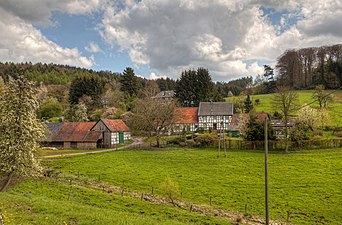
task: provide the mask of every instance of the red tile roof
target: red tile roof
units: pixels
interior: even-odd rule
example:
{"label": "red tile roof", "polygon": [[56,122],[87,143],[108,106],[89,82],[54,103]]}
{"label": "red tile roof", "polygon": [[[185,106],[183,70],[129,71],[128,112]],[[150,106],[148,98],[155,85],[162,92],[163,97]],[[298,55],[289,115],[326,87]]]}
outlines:
{"label": "red tile roof", "polygon": [[114,120],[103,119],[103,121],[111,130],[112,131],[129,131],[129,129],[127,125],[121,120],[120,119]]}
{"label": "red tile roof", "polygon": [[176,108],[174,114],[175,112],[175,123],[178,124],[197,124],[198,122],[198,108]]}
{"label": "red tile roof", "polygon": [[95,122],[64,122],[58,131],[51,137],[51,141],[54,142],[95,142],[100,139],[101,135],[101,133],[96,131],[90,131],[90,130],[95,124]]}

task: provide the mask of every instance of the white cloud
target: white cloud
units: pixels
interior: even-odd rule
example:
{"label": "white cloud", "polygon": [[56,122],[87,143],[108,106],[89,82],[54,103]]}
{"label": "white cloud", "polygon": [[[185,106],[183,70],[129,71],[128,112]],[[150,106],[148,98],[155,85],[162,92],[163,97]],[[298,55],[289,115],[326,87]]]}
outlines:
{"label": "white cloud", "polygon": [[[342,23],[341,2],[337,0],[318,1],[314,4],[309,0],[301,0],[297,1],[291,0],[278,1],[268,0],[248,0],[244,1],[222,0],[207,1],[203,0],[167,0],[161,1],[143,0],[137,3],[131,1],[122,9],[107,6],[102,22],[101,35],[106,42],[120,47],[122,51],[127,51],[134,64],[147,64],[153,69],[163,74],[173,73],[176,77],[181,69],[194,68],[200,66],[208,68],[215,79],[226,80],[241,76],[257,74],[262,72],[262,66],[257,65],[257,61],[273,61],[287,49],[300,47],[315,46],[338,43],[342,42]],[[273,25],[267,16],[261,11],[260,6],[273,9],[288,13],[282,17],[278,24]]]}
{"label": "white cloud", "polygon": [[94,42],[90,42],[85,48],[85,50],[91,53],[97,53],[102,52],[103,54],[103,50],[100,48],[98,44]]}
{"label": "white cloud", "polygon": [[4,10],[0,8],[0,61],[5,62],[5,61],[20,62],[43,62],[48,63],[52,62],[61,64],[65,64],[83,67],[90,67],[94,64],[92,60],[81,55],[81,53],[75,48],[64,48],[49,40],[38,30],[28,23],[19,18],[8,13]]}
{"label": "white cloud", "polygon": [[29,23],[40,24],[52,24],[51,17],[53,11],[59,11],[77,15],[90,13],[95,11],[103,7],[107,4],[107,0],[45,0],[0,0],[0,8],[2,8],[12,15],[16,16]]}
{"label": "white cloud", "polygon": [[156,75],[153,71],[150,75],[149,79],[154,80],[156,80],[160,78],[165,78],[166,80],[167,76],[161,76],[163,75],[160,76]]}

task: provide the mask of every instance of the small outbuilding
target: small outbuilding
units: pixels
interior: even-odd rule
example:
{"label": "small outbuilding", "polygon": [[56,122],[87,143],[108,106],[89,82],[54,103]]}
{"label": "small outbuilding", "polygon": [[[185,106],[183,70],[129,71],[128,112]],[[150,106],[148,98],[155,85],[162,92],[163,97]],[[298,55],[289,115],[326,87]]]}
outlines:
{"label": "small outbuilding", "polygon": [[91,131],[95,131],[101,133],[101,137],[102,137],[100,145],[100,147],[105,148],[110,148],[114,147],[118,144],[122,144],[127,140],[131,139],[131,137],[130,132],[128,127],[122,120],[118,119],[114,120],[104,119],[100,119],[91,129]]}

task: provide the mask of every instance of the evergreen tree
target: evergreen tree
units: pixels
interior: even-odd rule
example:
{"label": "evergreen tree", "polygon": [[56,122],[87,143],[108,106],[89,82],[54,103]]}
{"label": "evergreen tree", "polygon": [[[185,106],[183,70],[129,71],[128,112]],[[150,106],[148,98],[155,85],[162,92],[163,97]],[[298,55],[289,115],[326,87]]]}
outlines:
{"label": "evergreen tree", "polygon": [[[255,115],[251,114],[249,119],[246,125],[245,138],[246,140],[253,141],[264,141],[265,137],[265,123],[264,121],[258,122]],[[271,140],[275,140],[275,137],[274,132],[271,126],[269,124],[268,126],[268,139]]]}
{"label": "evergreen tree", "polygon": [[214,100],[220,98],[211,99],[211,97],[217,97],[214,92],[214,86],[210,75],[207,69],[202,68],[198,68],[198,71],[193,70],[183,71],[181,76],[177,83],[176,88],[176,96],[180,103],[184,106],[198,106],[201,101],[205,101]]}
{"label": "evergreen tree", "polygon": [[276,87],[276,82],[274,78],[274,70],[271,66],[267,65],[264,65],[264,73],[263,75],[266,80],[263,84],[264,86],[264,93],[273,93],[275,91]]}
{"label": "evergreen tree", "polygon": [[250,95],[247,95],[247,97],[244,102],[244,109],[245,113],[247,113],[251,112],[252,108],[253,110],[253,105],[251,100],[250,99]]}
{"label": "evergreen tree", "polygon": [[0,173],[3,175],[7,175],[7,180],[1,190],[4,191],[10,183],[14,175],[23,176],[29,176],[37,173],[40,169],[38,161],[35,155],[36,151],[39,146],[37,142],[44,137],[45,131],[44,126],[36,119],[36,113],[39,106],[37,98],[37,91],[33,83],[22,77],[18,77],[17,81],[10,78],[0,97],[0,151]]}
{"label": "evergreen tree", "polygon": [[78,104],[81,97],[85,96],[89,96],[92,100],[92,104],[91,108],[95,107],[100,106],[102,105],[101,98],[102,96],[105,92],[105,80],[101,78],[98,76],[92,75],[94,76],[90,76],[76,77],[72,82],[70,88],[69,100],[70,104],[75,105],[73,104]]}
{"label": "evergreen tree", "polygon": [[126,95],[131,96],[136,96],[138,91],[138,82],[133,69],[129,67],[126,67],[121,77],[120,81],[121,85],[121,89]]}

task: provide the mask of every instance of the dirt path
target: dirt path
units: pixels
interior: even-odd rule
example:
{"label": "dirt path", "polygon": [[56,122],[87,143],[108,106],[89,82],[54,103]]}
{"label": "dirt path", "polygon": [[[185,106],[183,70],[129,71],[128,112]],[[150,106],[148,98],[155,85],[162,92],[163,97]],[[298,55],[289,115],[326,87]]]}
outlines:
{"label": "dirt path", "polygon": [[143,138],[133,138],[133,143],[128,145],[116,148],[103,150],[92,151],[71,153],[64,153],[53,155],[40,156],[39,158],[53,158],[60,157],[71,156],[82,155],[91,154],[102,153],[114,151],[123,149],[128,148],[130,148],[138,146],[143,144],[144,143],[142,139]]}

